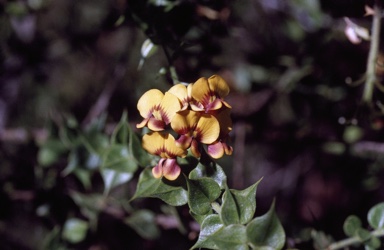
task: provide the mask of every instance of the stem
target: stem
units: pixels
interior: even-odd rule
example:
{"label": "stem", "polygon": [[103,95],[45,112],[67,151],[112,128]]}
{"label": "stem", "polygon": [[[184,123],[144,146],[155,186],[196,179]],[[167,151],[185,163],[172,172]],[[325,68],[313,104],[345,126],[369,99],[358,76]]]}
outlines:
{"label": "stem", "polygon": [[221,206],[216,202],[212,202],[211,205],[214,211],[219,214],[221,213]]}
{"label": "stem", "polygon": [[163,50],[168,62],[168,68],[174,85],[178,83],[179,83],[177,74],[175,69],[173,65],[173,61],[171,56],[168,51],[165,45],[163,44],[162,46]]}
{"label": "stem", "polygon": [[376,62],[379,50],[380,33],[381,19],[381,7],[380,0],[376,0],[374,6],[374,11],[372,27],[372,31],[370,47],[367,63],[366,76],[366,80],[362,100],[365,103],[371,103],[373,92],[374,86],[377,79],[376,78],[375,70]]}
{"label": "stem", "polygon": [[[352,237],[333,243],[326,248],[326,250],[335,250],[345,248],[347,247],[358,243],[362,243],[361,239],[357,237]],[[384,230],[382,229],[378,229],[371,232],[371,236],[379,237],[383,237],[384,235]]]}

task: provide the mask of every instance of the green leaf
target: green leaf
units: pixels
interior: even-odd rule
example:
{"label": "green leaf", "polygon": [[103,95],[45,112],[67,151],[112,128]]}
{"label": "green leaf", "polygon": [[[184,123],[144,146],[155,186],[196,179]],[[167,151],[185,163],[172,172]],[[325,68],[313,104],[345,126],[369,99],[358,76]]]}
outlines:
{"label": "green leaf", "polygon": [[356,216],[355,215],[351,215],[349,216],[348,216],[343,225],[343,229],[345,234],[350,237],[352,237],[356,235],[356,230],[362,228],[362,223],[360,219]]}
{"label": "green leaf", "polygon": [[59,226],[55,226],[43,239],[41,248],[37,248],[43,250],[49,250],[53,249],[58,250],[67,250],[64,243],[61,239],[61,232]]}
{"label": "green leaf", "polygon": [[204,221],[206,217],[212,214],[213,214],[213,210],[210,210],[210,212],[206,214],[202,215],[197,214],[191,211],[190,210],[190,215],[193,217],[196,222],[197,222],[201,225],[203,221]]}
{"label": "green leaf", "polygon": [[221,190],[218,184],[210,178],[204,177],[194,180],[190,180],[186,178],[188,190],[188,204],[192,212],[199,215],[203,215],[209,213],[211,210],[211,203],[220,196]]}
{"label": "green leaf", "polygon": [[88,224],[86,221],[75,218],[71,218],[66,221],[63,227],[62,238],[72,243],[77,243],[81,242],[85,238],[88,228]]}
{"label": "green leaf", "polygon": [[66,151],[66,147],[64,146],[60,140],[51,138],[46,141],[40,148],[38,154],[38,161],[40,165],[45,167],[50,165],[56,162],[60,156],[60,155]]}
{"label": "green leaf", "polygon": [[361,228],[358,228],[356,231],[356,235],[361,241],[362,242],[368,241],[371,237],[371,235],[369,231],[365,229]]}
{"label": "green leaf", "polygon": [[221,218],[225,225],[236,224],[245,224],[249,222],[253,218],[256,208],[256,193],[257,187],[261,180],[249,187],[243,190],[237,190],[229,189],[231,190],[226,190],[223,196],[223,203],[221,211]]}
{"label": "green leaf", "polygon": [[242,225],[230,225],[225,227],[224,227],[219,230],[213,234],[212,239],[216,246],[218,246],[218,249],[223,250],[248,250],[249,248],[247,242],[247,240],[246,227]]}
{"label": "green leaf", "polygon": [[311,230],[310,235],[311,233],[311,238],[313,239],[313,243],[314,249],[325,249],[334,241],[331,236],[327,235],[323,232],[321,231]]}
{"label": "green leaf", "polygon": [[278,218],[275,213],[274,208],[274,201],[268,212],[262,216],[256,218],[251,221],[247,226],[246,231],[248,239],[253,248],[269,247],[273,249],[282,249],[284,245],[285,239],[285,233],[281,224]]}
{"label": "green leaf", "polygon": [[348,126],[347,128],[346,126],[343,136],[343,138],[345,142],[351,144],[356,142],[362,138],[364,132],[360,127],[356,126]]}
{"label": "green leaf", "polygon": [[106,169],[116,170],[116,171],[128,173],[134,173],[137,169],[138,167],[136,162],[132,157],[128,150],[127,146],[120,144],[114,144],[105,152],[104,156],[103,165],[102,167]]}
{"label": "green leaf", "polygon": [[73,173],[86,189],[89,190],[91,187],[91,175],[90,171],[83,169],[78,168],[74,170]]}
{"label": "green leaf", "polygon": [[105,196],[104,196],[100,194],[84,194],[77,192],[71,191],[70,195],[73,200],[81,210],[82,215],[86,216],[89,219],[91,228],[94,229],[97,225],[97,221],[99,213],[104,209],[105,203]]}
{"label": "green leaf", "polygon": [[127,111],[123,112],[122,116],[119,122],[116,126],[111,136],[111,144],[119,144],[128,145],[128,142],[130,130],[129,124],[127,121]]}
{"label": "green leaf", "polygon": [[152,240],[159,238],[160,234],[160,231],[155,221],[155,215],[152,211],[144,209],[143,209],[136,212],[135,212],[126,219],[125,218],[125,223],[126,223],[134,229],[139,235],[145,239]]}
{"label": "green leaf", "polygon": [[384,228],[384,202],[380,203],[371,208],[368,213],[368,219],[369,225],[375,229],[380,229]]}
{"label": "green leaf", "polygon": [[132,155],[139,165],[143,167],[148,166],[150,163],[151,158],[150,157],[148,153],[143,149],[142,144],[140,140],[136,134],[132,132],[130,132],[129,143],[129,149]]}
{"label": "green leaf", "polygon": [[240,220],[238,208],[235,200],[230,190],[228,189],[224,192],[223,197],[223,202],[222,207],[220,215],[222,222],[223,220],[224,225],[239,224]]}
{"label": "green leaf", "polygon": [[152,173],[150,168],[145,168],[140,175],[135,193],[131,200],[142,197],[148,197],[159,198],[168,204],[174,206],[180,206],[186,204],[188,201],[188,197],[187,192],[177,181],[169,182],[165,180],[161,179],[157,179],[153,177]]}
{"label": "green leaf", "polygon": [[148,154],[142,147],[141,141],[138,137],[132,130],[127,120],[127,114],[128,113],[124,112],[111,137],[111,145],[118,144],[127,146],[132,157],[140,166],[147,166],[150,162],[150,158]]}
{"label": "green leaf", "polygon": [[217,164],[211,161],[205,161],[204,164],[201,161],[196,167],[196,168],[191,171],[189,175],[189,179],[196,179],[206,177],[212,178],[219,186],[221,189],[225,189],[227,186],[227,177],[225,173],[221,167]]}
{"label": "green leaf", "polygon": [[381,242],[379,238],[372,236],[369,241],[365,242],[365,248],[366,250],[370,250],[379,249],[381,246]]}
{"label": "green leaf", "polygon": [[129,173],[117,171],[110,169],[103,169],[100,171],[104,182],[104,189],[105,193],[107,193],[113,188],[117,186],[127,182],[132,179],[133,175],[132,173]]}
{"label": "green leaf", "polygon": [[219,230],[224,226],[221,221],[220,217],[216,214],[211,214],[213,215],[208,215],[204,220],[201,225],[201,228],[198,240],[191,249],[199,248],[218,249],[217,245],[213,242],[212,235]]}

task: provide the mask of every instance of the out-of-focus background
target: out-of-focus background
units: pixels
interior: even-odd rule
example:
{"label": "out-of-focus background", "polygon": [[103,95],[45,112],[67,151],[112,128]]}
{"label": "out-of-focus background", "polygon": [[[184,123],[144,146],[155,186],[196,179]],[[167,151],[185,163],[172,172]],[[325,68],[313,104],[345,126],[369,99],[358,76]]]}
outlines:
{"label": "out-of-focus background", "polygon": [[[230,188],[243,189],[264,177],[257,190],[257,214],[264,214],[275,197],[277,213],[286,231],[288,245],[310,249],[308,234],[312,228],[339,239],[343,238],[342,223],[348,215],[355,214],[364,219],[369,208],[383,200],[384,132],[382,93],[376,88],[370,110],[360,104],[370,41],[348,38],[345,31],[354,26],[369,33],[373,18],[366,13],[371,1],[323,0],[238,0],[232,1],[198,0],[25,0],[13,1],[1,0],[0,5],[0,249],[189,249],[197,239],[198,228],[192,223],[186,207],[179,207],[173,210],[157,200],[138,201],[135,207],[145,208],[149,216],[154,216],[159,224],[149,236],[135,227],[135,219],[126,219],[131,208],[124,209],[111,203],[94,213],[91,207],[98,207],[96,193],[102,193],[105,178],[97,170],[99,162],[88,155],[87,148],[63,146],[63,138],[71,141],[71,131],[83,130],[94,139],[87,128],[96,121],[101,123],[97,134],[102,142],[111,133],[125,110],[133,130],[140,119],[136,106],[138,98],[151,87],[165,91],[174,83],[170,69],[175,69],[179,81],[190,83],[203,76],[220,75],[230,84],[231,92],[226,100],[232,105],[233,130],[230,143],[234,148],[234,154],[218,161],[227,173]],[[116,200],[128,200],[134,191],[136,183],[132,181],[113,190]],[[142,47],[147,38],[157,49],[151,56],[142,51]],[[81,171],[72,171],[76,164],[82,167]]]}

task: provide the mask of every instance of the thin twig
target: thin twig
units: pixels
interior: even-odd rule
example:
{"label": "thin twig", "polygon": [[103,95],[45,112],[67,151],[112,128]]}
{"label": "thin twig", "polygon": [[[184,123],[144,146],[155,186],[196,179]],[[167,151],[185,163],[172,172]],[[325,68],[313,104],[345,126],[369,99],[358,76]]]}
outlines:
{"label": "thin twig", "polygon": [[[335,250],[345,248],[349,246],[351,246],[358,243],[362,243],[361,239],[357,237],[352,237],[333,243],[326,248],[326,250]],[[384,230],[382,229],[379,229],[372,231],[370,234],[375,237],[383,237],[384,235]]]}
{"label": "thin twig", "polygon": [[368,59],[367,61],[366,78],[363,95],[362,100],[363,102],[368,104],[371,103],[375,83],[377,80],[375,72],[376,62],[378,56],[379,48],[380,37],[381,17],[381,5],[380,0],[376,0],[374,6],[374,13],[373,17],[372,30],[370,48]]}

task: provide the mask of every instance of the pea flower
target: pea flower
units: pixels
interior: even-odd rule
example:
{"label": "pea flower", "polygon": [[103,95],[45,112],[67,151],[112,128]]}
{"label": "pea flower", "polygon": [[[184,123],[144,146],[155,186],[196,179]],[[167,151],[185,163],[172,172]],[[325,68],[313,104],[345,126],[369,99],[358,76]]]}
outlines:
{"label": "pea flower", "polygon": [[159,90],[156,89],[152,89],[143,94],[143,95],[138,102],[137,107],[141,116],[145,119],[135,126],[138,128],[142,128],[145,126],[154,131],[160,131],[164,130],[165,126],[169,124],[176,113],[178,111],[181,109],[181,104],[176,96],[168,92],[164,94]]}
{"label": "pea flower", "polygon": [[186,86],[182,84],[176,84],[168,90],[168,92],[173,94],[178,97],[178,98],[180,101],[182,106],[181,110],[185,110],[189,107],[189,103],[191,100],[191,96],[192,84],[189,84]]}
{"label": "pea flower", "polygon": [[164,177],[169,180],[175,180],[179,176],[181,171],[180,167],[177,162],[177,157],[186,157],[186,150],[176,146],[175,139],[170,133],[151,132],[143,136],[142,140],[142,144],[143,148],[151,154],[160,156],[161,158],[156,166],[152,169],[152,173],[155,178],[159,178]]}
{"label": "pea flower", "polygon": [[221,158],[224,154],[225,153],[227,155],[231,155],[233,151],[233,148],[226,143],[227,139],[229,138],[229,134],[232,129],[232,121],[230,117],[230,113],[231,109],[224,106],[219,110],[216,111],[212,114],[215,116],[219,123],[220,127],[220,133],[218,139],[207,147],[207,152],[211,157],[216,159]]}
{"label": "pea flower", "polygon": [[186,110],[177,113],[171,122],[171,126],[174,131],[181,136],[176,140],[176,145],[184,149],[192,148],[191,149],[192,154],[196,157],[200,157],[199,143],[210,144],[216,141],[219,135],[220,131],[220,126],[218,120],[212,115],[194,111],[192,110]]}
{"label": "pea flower", "polygon": [[193,99],[191,102],[191,108],[196,111],[204,111],[207,113],[211,111],[220,109],[223,105],[231,109],[231,106],[222,99],[229,94],[229,88],[227,84],[224,79],[217,75],[213,75],[207,79],[203,77],[199,79],[192,85],[191,92],[191,96]]}

